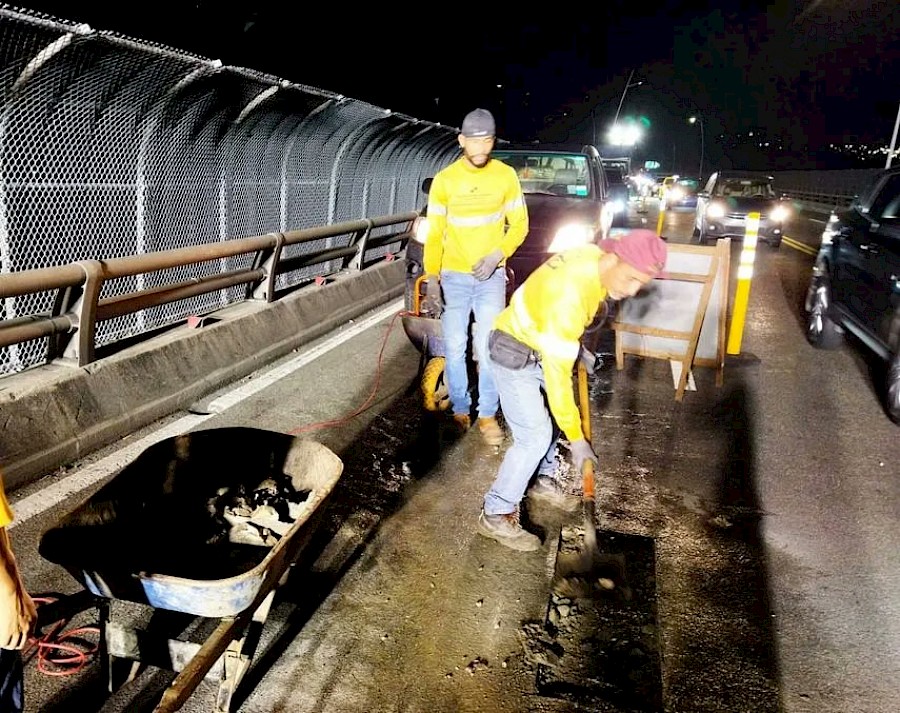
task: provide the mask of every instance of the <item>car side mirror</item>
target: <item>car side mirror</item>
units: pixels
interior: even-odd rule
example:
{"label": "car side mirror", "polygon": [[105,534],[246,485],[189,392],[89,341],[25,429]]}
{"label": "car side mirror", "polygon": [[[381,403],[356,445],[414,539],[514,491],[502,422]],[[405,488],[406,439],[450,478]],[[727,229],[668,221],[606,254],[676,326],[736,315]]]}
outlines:
{"label": "car side mirror", "polygon": [[709,198],[709,193],[705,191],[702,191],[697,193],[698,198],[702,198],[706,199]]}

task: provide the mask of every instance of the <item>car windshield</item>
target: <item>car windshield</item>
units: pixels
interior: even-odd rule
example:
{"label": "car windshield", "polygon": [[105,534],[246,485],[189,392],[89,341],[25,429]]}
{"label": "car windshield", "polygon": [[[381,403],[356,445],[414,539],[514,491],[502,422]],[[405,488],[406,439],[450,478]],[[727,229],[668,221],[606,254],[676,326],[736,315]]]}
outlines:
{"label": "car windshield", "polygon": [[676,185],[687,193],[696,193],[699,188],[699,183],[697,180],[689,179],[680,179]]}
{"label": "car windshield", "polygon": [[715,195],[730,197],[740,197],[775,198],[775,193],[770,183],[765,180],[753,179],[728,179],[721,182],[715,191]]}
{"label": "car windshield", "polygon": [[586,156],[577,153],[573,154],[538,152],[505,152],[501,150],[494,150],[492,157],[512,166],[516,171],[525,194],[537,193],[573,197],[588,197],[590,193],[590,176]]}

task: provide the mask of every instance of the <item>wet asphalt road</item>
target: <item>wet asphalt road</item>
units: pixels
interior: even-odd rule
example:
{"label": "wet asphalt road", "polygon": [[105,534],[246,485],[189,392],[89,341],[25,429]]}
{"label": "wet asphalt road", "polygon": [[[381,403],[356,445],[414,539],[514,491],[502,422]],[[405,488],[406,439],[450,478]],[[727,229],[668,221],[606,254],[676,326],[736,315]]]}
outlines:
{"label": "wet asphalt road", "polygon": [[[602,463],[598,478],[598,526],[604,534],[631,542],[630,558],[648,560],[629,605],[605,603],[578,606],[550,636],[545,628],[557,521],[535,510],[532,524],[547,540],[541,553],[513,554],[474,534],[474,517],[499,460],[473,433],[459,440],[419,407],[415,379],[419,356],[390,317],[192,429],[242,425],[285,431],[350,414],[371,394],[377,353],[385,343],[379,389],[369,410],[337,426],[306,432],[339,454],[346,466],[316,548],[297,568],[269,617],[258,657],[238,698],[240,711],[473,711],[651,710],[656,698],[664,711],[749,711],[889,713],[899,709],[900,641],[896,521],[900,506],[900,431],[885,417],[876,398],[879,368],[852,342],[834,352],[816,352],[804,341],[801,305],[813,257],[784,245],[777,251],[760,245],[741,356],[727,361],[721,388],[703,368],[695,371],[697,389],[676,403],[669,362],[627,356],[625,370],[616,371],[611,332],[602,339],[603,366],[591,381],[593,432]],[[47,677],[32,659],[27,668],[27,711],[150,711],[169,677],[150,668],[125,690],[107,698],[98,661],[71,677]],[[102,483],[101,479],[11,530],[32,593],[79,591],[73,578],[35,553],[40,533]],[[658,675],[647,696],[624,696],[628,676],[652,670],[651,658],[659,662]],[[662,233],[673,242],[688,242],[691,216],[667,214]],[[787,233],[800,242],[817,245],[821,224],[800,219]],[[215,689],[205,683],[182,710],[211,711]],[[68,478],[117,457],[109,448],[70,468]],[[615,640],[626,615],[641,624],[625,649]],[[564,651],[556,663],[534,653],[542,642]],[[13,506],[50,485],[49,480],[13,494]],[[88,609],[70,625],[93,624],[96,613]],[[587,655],[605,658],[603,667],[584,666]],[[154,436],[151,427],[118,446]],[[632,220],[657,224],[653,211]],[[624,674],[622,661],[645,656]],[[549,676],[569,686],[541,687]],[[178,413],[157,427],[180,423]],[[201,621],[187,629],[202,635]],[[733,266],[741,245],[733,244]]]}

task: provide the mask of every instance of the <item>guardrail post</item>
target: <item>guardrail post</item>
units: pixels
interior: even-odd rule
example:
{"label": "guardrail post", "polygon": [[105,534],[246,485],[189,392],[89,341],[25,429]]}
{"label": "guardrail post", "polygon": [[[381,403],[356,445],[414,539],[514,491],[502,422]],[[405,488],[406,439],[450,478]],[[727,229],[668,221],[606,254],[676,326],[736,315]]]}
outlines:
{"label": "guardrail post", "polygon": [[344,267],[355,271],[359,271],[363,268],[364,260],[364,256],[373,225],[371,220],[366,219],[367,227],[363,230],[357,232],[354,240],[351,244],[355,245],[358,248],[355,254]]}
{"label": "guardrail post", "polygon": [[283,233],[271,233],[275,240],[274,246],[266,250],[259,251],[254,262],[254,268],[261,268],[264,272],[264,277],[254,285],[249,286],[248,291],[251,299],[265,301],[270,303],[274,301],[275,285],[278,273],[276,269],[285,241]]}
{"label": "guardrail post", "polygon": [[70,287],[60,291],[53,311],[61,315],[69,315],[74,326],[75,336],[70,332],[65,335],[59,334],[50,339],[48,359],[54,361],[60,359],[75,362],[79,367],[94,362],[97,306],[104,279],[102,263],[95,260],[74,262],[85,272],[85,283],[79,288]]}

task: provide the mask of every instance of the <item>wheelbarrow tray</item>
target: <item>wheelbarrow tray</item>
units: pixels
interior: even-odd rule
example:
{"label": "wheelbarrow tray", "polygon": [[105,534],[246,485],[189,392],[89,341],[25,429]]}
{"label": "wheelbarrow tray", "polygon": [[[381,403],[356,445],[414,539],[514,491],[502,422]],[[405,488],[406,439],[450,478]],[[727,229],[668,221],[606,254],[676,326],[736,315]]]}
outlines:
{"label": "wheelbarrow tray", "polygon": [[426,357],[445,356],[444,343],[440,319],[420,316],[413,314],[403,314],[401,318],[404,330],[407,336],[416,348]]}
{"label": "wheelbarrow tray", "polygon": [[[92,594],[205,617],[230,617],[255,606],[275,587],[312,535],[321,507],[332,491],[344,468],[340,459],[326,447],[315,442],[272,431],[237,427],[192,432],[164,440],[146,449],[102,487],[43,534],[38,550],[44,558],[62,566]],[[219,541],[213,546],[208,541],[211,514],[209,500],[224,488],[244,485],[253,488],[272,473],[288,474],[296,490],[309,490],[304,508],[277,543],[270,548]]]}

